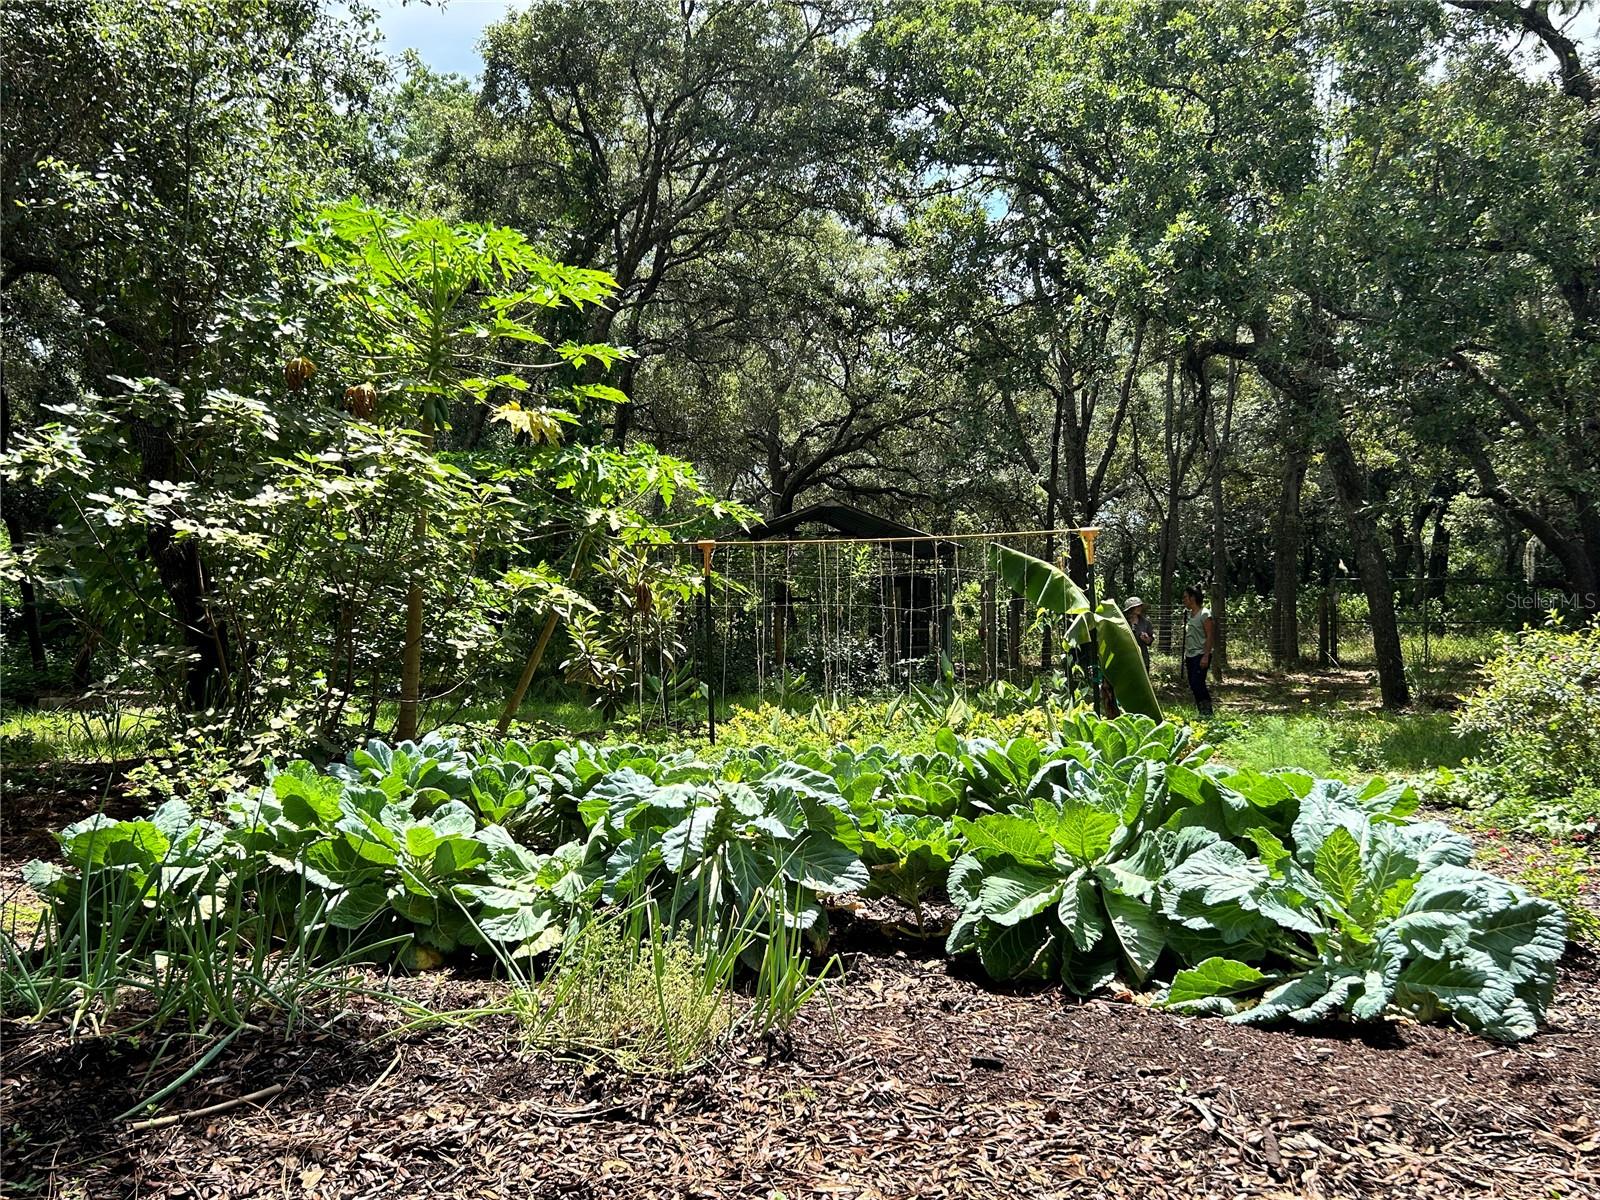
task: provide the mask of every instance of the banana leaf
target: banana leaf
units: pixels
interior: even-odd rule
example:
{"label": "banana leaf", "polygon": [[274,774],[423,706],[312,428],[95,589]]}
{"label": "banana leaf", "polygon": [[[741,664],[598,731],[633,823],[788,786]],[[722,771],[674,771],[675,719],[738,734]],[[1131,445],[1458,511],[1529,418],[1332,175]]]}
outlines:
{"label": "banana leaf", "polygon": [[1107,680],[1114,690],[1118,706],[1125,711],[1139,713],[1161,722],[1163,716],[1140,649],[1130,627],[1115,601],[1107,600],[1101,603],[1094,614],[1099,634],[1101,666]]}
{"label": "banana leaf", "polygon": [[1087,596],[1066,573],[1047,562],[1004,546],[994,545],[993,562],[1001,576],[1012,590],[1030,601],[1036,607],[1056,615],[1071,615],[1090,612],[1091,606]]}
{"label": "banana leaf", "polygon": [[1091,633],[1099,635],[1101,666],[1121,708],[1160,721],[1163,717],[1137,642],[1115,601],[1107,600],[1092,609],[1087,595],[1060,569],[1047,562],[1008,547],[993,546],[993,565],[1010,588],[1049,614],[1074,617],[1066,632],[1068,641],[1080,645],[1087,641]]}

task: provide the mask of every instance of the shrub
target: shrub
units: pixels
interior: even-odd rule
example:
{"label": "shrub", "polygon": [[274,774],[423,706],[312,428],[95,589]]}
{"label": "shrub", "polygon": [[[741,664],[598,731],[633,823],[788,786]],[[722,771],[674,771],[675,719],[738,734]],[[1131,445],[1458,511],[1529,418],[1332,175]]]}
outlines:
{"label": "shrub", "polygon": [[1600,906],[1588,898],[1589,880],[1597,875],[1597,868],[1590,856],[1577,847],[1552,844],[1518,874],[1518,881],[1532,893],[1552,902],[1563,911],[1567,919],[1569,937],[1574,941],[1600,948]]}
{"label": "shrub", "polygon": [[1580,629],[1528,628],[1506,637],[1497,653],[1485,664],[1486,685],[1468,697],[1460,725],[1464,731],[1481,733],[1486,739],[1488,760],[1523,769],[1530,789],[1553,794],[1576,784],[1600,779],[1600,747],[1593,734],[1600,725],[1600,621]]}
{"label": "shrub", "polygon": [[1467,791],[1479,793],[1473,806],[1496,808],[1498,816],[1558,833],[1587,825],[1590,833],[1600,812],[1600,727],[1600,621],[1571,631],[1554,625],[1508,635],[1485,665],[1486,684],[1468,698],[1458,729],[1483,736],[1485,751],[1467,770]]}
{"label": "shrub", "polygon": [[863,699],[832,706],[817,704],[805,713],[771,703],[736,710],[718,730],[719,744],[735,747],[770,746],[792,753],[801,750],[827,750],[841,743],[856,749],[882,744],[907,754],[930,751],[941,729],[969,737],[985,737],[1003,741],[1022,735],[1039,741],[1056,737],[1068,717],[1081,710],[1057,705],[1049,696],[1009,689],[1020,701],[1014,704],[996,703],[994,691],[969,699],[947,688],[916,689],[885,699]]}

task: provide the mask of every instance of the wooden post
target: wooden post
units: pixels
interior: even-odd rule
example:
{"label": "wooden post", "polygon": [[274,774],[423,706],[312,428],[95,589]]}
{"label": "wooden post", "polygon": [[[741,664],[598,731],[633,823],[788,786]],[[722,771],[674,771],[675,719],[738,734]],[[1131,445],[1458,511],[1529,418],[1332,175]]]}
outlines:
{"label": "wooden post", "polygon": [[553,609],[548,615],[535,646],[527,661],[517,684],[507,701],[497,724],[497,734],[504,737],[521,704],[533,677],[542,659],[559,620],[559,614]]}
{"label": "wooden post", "polygon": [[701,552],[703,569],[702,607],[703,621],[703,660],[701,672],[702,682],[706,690],[708,738],[711,745],[715,745],[716,732],[715,699],[711,685],[712,614],[710,593],[712,584],[711,565],[716,542],[709,540],[703,540],[697,543]]}
{"label": "wooden post", "polygon": [[[1097,527],[1079,530],[1085,557],[1085,578],[1091,613],[1097,605],[1095,569],[1095,541],[1100,531]],[[1088,664],[1091,676],[1094,710],[1098,716],[1103,712],[1096,626],[1091,619],[1089,624],[1090,634],[1088,649]]]}
{"label": "wooden post", "polygon": [[[497,734],[504,737],[521,704],[533,677],[542,661],[550,640],[559,622],[560,614],[553,609],[548,614],[540,635],[508,700],[497,723]],[[568,572],[566,582],[569,587],[578,579],[589,541],[588,533],[579,542],[574,552],[573,563]]]}

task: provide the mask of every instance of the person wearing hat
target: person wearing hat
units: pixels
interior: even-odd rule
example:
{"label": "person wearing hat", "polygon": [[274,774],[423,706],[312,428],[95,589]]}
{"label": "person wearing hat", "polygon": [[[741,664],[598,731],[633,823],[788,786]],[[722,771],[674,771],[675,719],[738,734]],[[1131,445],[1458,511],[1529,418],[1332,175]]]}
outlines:
{"label": "person wearing hat", "polygon": [[1150,649],[1155,637],[1153,626],[1147,614],[1145,603],[1137,596],[1132,596],[1123,604],[1123,613],[1140,647],[1148,673],[1150,665]]}
{"label": "person wearing hat", "polygon": [[[1147,615],[1144,602],[1138,596],[1129,598],[1122,606],[1123,613],[1140,648],[1147,674],[1150,668],[1150,648],[1154,640],[1154,629]],[[1107,716],[1116,717],[1120,712],[1113,689],[1108,681],[1102,679],[1101,685],[1102,703]]]}

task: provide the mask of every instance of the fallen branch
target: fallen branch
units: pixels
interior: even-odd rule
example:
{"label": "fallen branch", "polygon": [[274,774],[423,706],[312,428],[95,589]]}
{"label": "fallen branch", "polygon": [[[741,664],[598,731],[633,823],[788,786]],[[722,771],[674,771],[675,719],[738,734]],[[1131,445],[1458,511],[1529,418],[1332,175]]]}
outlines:
{"label": "fallen branch", "polygon": [[268,1099],[284,1091],[284,1085],[279,1083],[236,1098],[188,1111],[134,1122],[129,1126],[130,1132],[140,1132],[172,1125],[188,1118],[212,1115],[233,1109],[243,1105]]}

